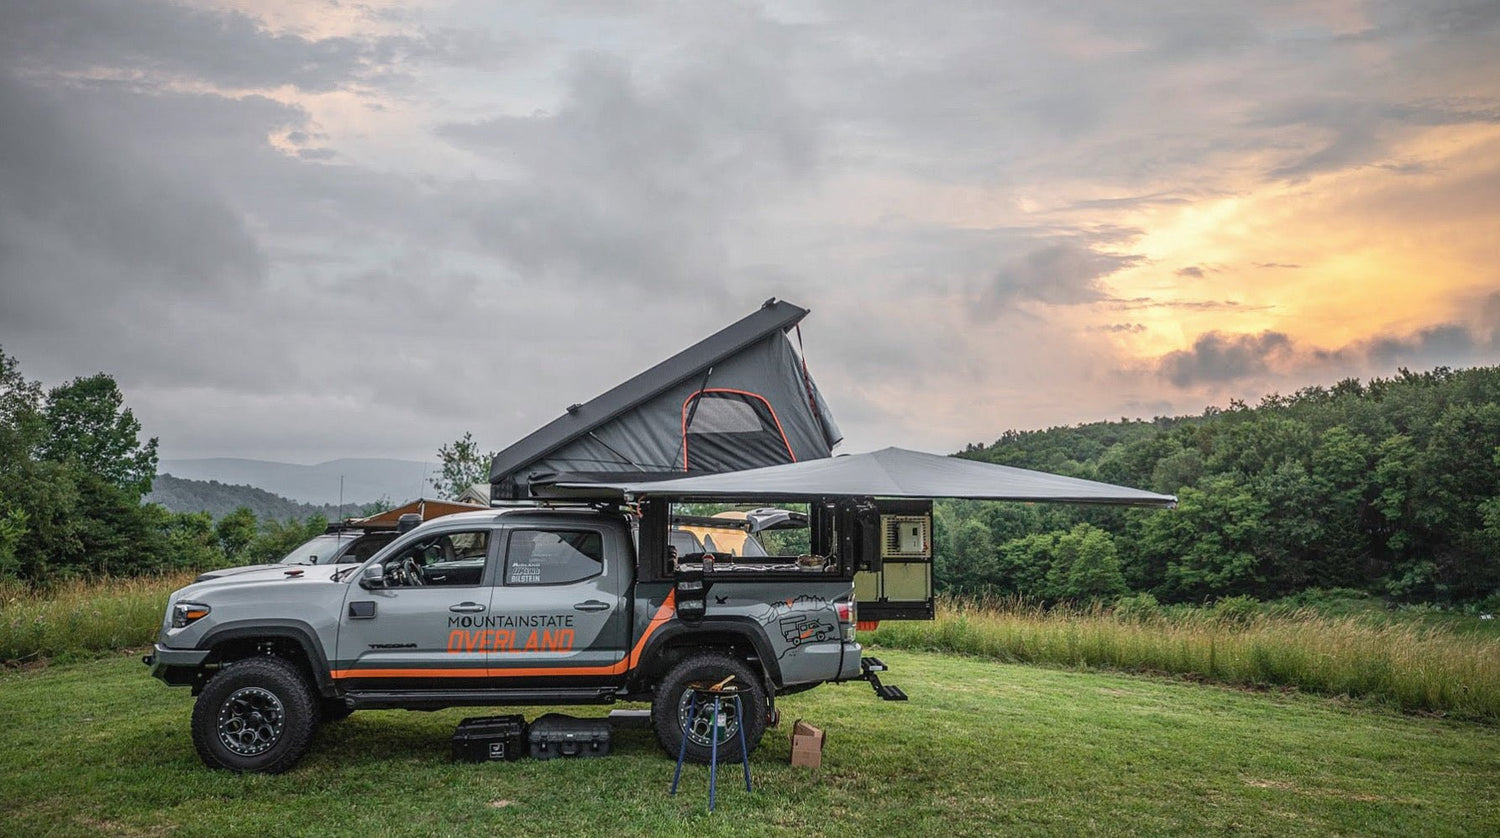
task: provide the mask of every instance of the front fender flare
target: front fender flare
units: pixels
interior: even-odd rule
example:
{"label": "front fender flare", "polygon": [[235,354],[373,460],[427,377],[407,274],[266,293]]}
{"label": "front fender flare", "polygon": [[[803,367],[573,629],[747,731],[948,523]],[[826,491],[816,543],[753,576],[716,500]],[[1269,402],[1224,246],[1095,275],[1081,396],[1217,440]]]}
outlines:
{"label": "front fender flare", "polygon": [[273,639],[293,640],[299,646],[307,657],[318,693],[326,697],[334,697],[337,693],[335,685],[330,675],[330,668],[327,657],[311,625],[303,621],[290,619],[261,619],[229,622],[213,627],[199,640],[198,647],[202,649],[210,649],[226,641]]}

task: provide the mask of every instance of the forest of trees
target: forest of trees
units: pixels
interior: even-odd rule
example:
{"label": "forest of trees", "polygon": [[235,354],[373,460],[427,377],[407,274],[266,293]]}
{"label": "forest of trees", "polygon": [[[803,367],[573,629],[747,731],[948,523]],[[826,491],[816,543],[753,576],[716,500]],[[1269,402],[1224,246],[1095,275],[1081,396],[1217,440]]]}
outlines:
{"label": "forest of trees", "polygon": [[1270,395],[1253,407],[1239,402],[1192,417],[1098,423],[1030,432],[1008,432],[991,445],[971,445],[959,456],[1176,494],[1180,505],[1174,510],[952,502],[938,504],[939,584],[948,590],[1019,595],[1046,601],[1106,599],[1128,592],[1149,593],[1164,602],[1201,602],[1241,594],[1269,600],[1311,589],[1352,589],[1400,601],[1471,602],[1495,595],[1500,586],[1500,367],[1402,372],[1393,377],[1307,388],[1289,396]]}

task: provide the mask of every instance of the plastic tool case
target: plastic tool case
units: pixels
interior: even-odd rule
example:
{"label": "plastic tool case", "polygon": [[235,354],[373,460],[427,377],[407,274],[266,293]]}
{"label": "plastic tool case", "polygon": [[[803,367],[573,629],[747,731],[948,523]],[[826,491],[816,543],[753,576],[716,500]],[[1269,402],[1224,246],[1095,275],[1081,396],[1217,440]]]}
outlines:
{"label": "plastic tool case", "polygon": [[527,753],[526,736],[527,725],[522,715],[506,715],[504,716],[467,718],[460,723],[452,739],[452,757],[455,761],[480,762],[495,760],[515,761],[521,759]]}
{"label": "plastic tool case", "polygon": [[561,757],[601,757],[609,754],[611,741],[611,725],[607,719],[580,719],[560,714],[548,713],[530,724],[528,735],[530,753],[533,758],[546,759]]}

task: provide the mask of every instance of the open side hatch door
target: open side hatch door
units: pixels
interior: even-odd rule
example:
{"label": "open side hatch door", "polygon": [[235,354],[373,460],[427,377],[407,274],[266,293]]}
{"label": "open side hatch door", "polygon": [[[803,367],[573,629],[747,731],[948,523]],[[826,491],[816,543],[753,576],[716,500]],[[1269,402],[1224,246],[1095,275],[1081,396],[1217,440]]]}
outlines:
{"label": "open side hatch door", "polygon": [[932,620],[935,615],[933,574],[933,506],[931,500],[861,500],[849,506],[850,531],[856,542],[853,546],[859,559],[855,576],[856,619],[863,623],[891,620]]}

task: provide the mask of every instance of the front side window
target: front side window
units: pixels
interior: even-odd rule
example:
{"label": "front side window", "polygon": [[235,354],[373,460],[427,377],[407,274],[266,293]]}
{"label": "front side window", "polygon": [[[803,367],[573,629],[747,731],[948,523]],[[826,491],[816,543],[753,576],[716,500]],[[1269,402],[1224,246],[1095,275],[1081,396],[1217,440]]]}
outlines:
{"label": "front side window", "polygon": [[382,561],[387,587],[448,586],[478,586],[482,581],[488,550],[490,533],[487,529],[433,534],[412,543]]}
{"label": "front side window", "polygon": [[538,530],[518,530],[511,534],[507,554],[504,582],[509,586],[566,584],[583,580],[600,574],[603,569],[603,538],[601,533],[588,530]]}

